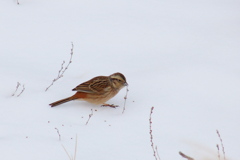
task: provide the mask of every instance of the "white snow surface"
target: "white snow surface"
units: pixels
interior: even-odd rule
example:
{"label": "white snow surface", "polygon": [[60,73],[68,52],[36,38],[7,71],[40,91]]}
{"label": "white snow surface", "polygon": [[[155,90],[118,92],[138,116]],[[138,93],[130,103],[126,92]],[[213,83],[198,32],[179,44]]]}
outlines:
{"label": "white snow surface", "polygon": [[[184,159],[177,153],[181,151],[189,156],[199,160],[218,159],[218,151],[216,145],[220,146],[220,158],[224,160],[221,146],[221,142],[215,130],[219,130],[227,159],[236,160],[240,159],[240,20],[240,2],[236,0],[207,0],[197,1],[185,0],[181,1],[173,0],[100,0],[19,0],[19,6],[15,0],[6,1],[1,0],[0,5],[0,80],[0,160],[65,160],[69,159],[62,146],[66,148],[69,154],[74,155],[77,134],[77,160],[154,160],[153,151],[151,147],[149,129],[150,108],[154,106],[152,117],[152,127],[153,141],[162,160]],[[79,84],[99,75],[109,75],[115,72],[120,72],[125,75],[129,84],[129,89],[125,112],[122,114],[126,88],[122,89],[109,103],[119,105],[116,109],[94,105],[81,101],[74,101],[52,108],[47,104],[74,94],[71,90]],[[45,90],[57,75],[63,61],[67,64],[70,57],[71,41],[74,45],[72,63],[61,78],[45,93]],[[21,83],[16,95],[12,96],[16,88],[17,82]],[[85,126],[92,108],[94,114]],[[19,97],[15,96],[21,92],[24,84],[25,90]],[[61,136],[59,141],[58,129]]]}

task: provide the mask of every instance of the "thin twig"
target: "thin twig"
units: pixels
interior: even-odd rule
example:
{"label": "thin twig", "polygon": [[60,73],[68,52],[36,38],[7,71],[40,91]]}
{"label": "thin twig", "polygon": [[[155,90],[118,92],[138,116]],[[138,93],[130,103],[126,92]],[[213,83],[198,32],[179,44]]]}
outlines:
{"label": "thin twig", "polygon": [[47,91],[54,83],[55,82],[59,79],[63,77],[63,75],[68,68],[69,66],[72,62],[73,50],[74,46],[72,42],[71,44],[72,46],[70,54],[70,59],[66,67],[64,68],[65,61],[63,61],[63,64],[62,62],[61,67],[59,71],[58,70],[58,74],[57,77],[52,80],[52,83],[44,90]]}
{"label": "thin twig", "polygon": [[15,91],[12,95],[13,97],[15,95],[18,89],[21,84],[18,82],[17,81],[17,85]]}
{"label": "thin twig", "polygon": [[87,125],[90,119],[93,115],[93,110],[91,108],[91,114],[90,112],[89,117],[85,125]]}
{"label": "thin twig", "polygon": [[128,93],[129,89],[128,91],[128,85],[126,88],[126,94],[124,98],[124,105],[122,113],[123,114],[125,110],[127,97]]}
{"label": "thin twig", "polygon": [[155,148],[157,155],[158,159],[160,160],[160,157],[158,152],[157,145]]}
{"label": "thin twig", "polygon": [[24,84],[23,86],[23,87],[22,91],[16,96],[18,97],[24,92],[25,88]]}
{"label": "thin twig", "polygon": [[64,146],[63,144],[62,146],[69,158],[69,160],[73,160],[72,159],[68,152]]}
{"label": "thin twig", "polygon": [[76,160],[77,148],[77,134],[76,137],[75,146],[74,157],[71,157],[69,153],[66,149],[62,143],[62,146],[63,148],[67,155],[68,155],[69,159],[70,160]]}
{"label": "thin twig", "polygon": [[225,153],[225,151],[222,138],[221,137],[220,133],[217,129],[216,132],[220,140],[221,144],[222,152],[223,152],[224,160],[226,160]]}
{"label": "thin twig", "polygon": [[71,63],[72,63],[73,49],[74,48],[73,41],[71,44],[72,46],[70,54],[71,54],[69,62],[65,68],[66,69],[62,70],[62,72],[60,76],[61,77],[63,77],[64,72],[67,70],[70,64]]}
{"label": "thin twig", "polygon": [[18,6],[20,4],[18,0],[17,1]]}
{"label": "thin twig", "polygon": [[47,87],[45,91],[47,91],[54,83],[56,81],[61,78],[63,77],[60,75],[60,74],[63,68],[63,66],[65,62],[64,60],[63,63],[62,62],[61,67],[59,71],[58,70],[58,74],[57,78],[53,79],[52,83]]}
{"label": "thin twig", "polygon": [[62,62],[61,67],[58,73],[58,76],[56,77],[61,77],[63,75],[60,74],[63,69],[63,68],[65,61],[63,61],[63,64]]}
{"label": "thin twig", "polygon": [[61,136],[59,131],[58,128],[55,128],[57,131],[59,138],[59,140],[61,140]]}
{"label": "thin twig", "polygon": [[218,155],[218,160],[220,160],[220,151],[218,143],[216,146],[217,147]]}
{"label": "thin twig", "polygon": [[152,115],[154,107],[151,107],[150,115],[149,120],[149,125],[150,133],[149,131],[150,135],[150,139],[151,145],[153,152],[153,156],[154,156],[156,160],[160,160],[159,154],[156,152],[159,152],[155,149],[157,149],[157,145],[154,149],[155,144],[154,146],[153,137],[152,130],[153,132],[152,127]]}
{"label": "thin twig", "polygon": [[74,160],[76,160],[77,147],[77,135],[76,135],[75,148],[74,156]]}
{"label": "thin twig", "polygon": [[178,153],[182,156],[182,157],[187,159],[188,160],[194,160],[194,159],[188,156],[181,152]]}

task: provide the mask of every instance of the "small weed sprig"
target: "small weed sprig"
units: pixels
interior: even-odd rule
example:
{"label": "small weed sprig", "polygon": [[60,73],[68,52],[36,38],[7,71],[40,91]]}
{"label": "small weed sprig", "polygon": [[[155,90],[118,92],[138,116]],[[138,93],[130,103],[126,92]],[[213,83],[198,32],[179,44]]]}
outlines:
{"label": "small weed sprig", "polygon": [[155,148],[158,159],[160,160],[160,156],[159,155],[157,145]]}
{"label": "small weed sprig", "polygon": [[72,46],[70,54],[70,59],[66,67],[64,68],[65,61],[63,61],[63,64],[62,62],[61,67],[59,71],[58,70],[58,74],[56,78],[54,78],[52,82],[45,90],[46,92],[54,83],[55,82],[61,78],[63,77],[63,75],[68,68],[69,66],[72,62],[73,50],[74,46],[72,42],[71,44]]}
{"label": "small weed sprig", "polygon": [[182,156],[182,157],[187,159],[188,160],[194,160],[194,159],[188,156],[181,152],[178,153]]}
{"label": "small weed sprig", "polygon": [[[223,154],[224,160],[226,160],[225,151],[222,138],[221,137],[220,133],[217,129],[216,132],[218,136],[221,143],[221,146]],[[217,143],[218,155],[219,160],[220,160],[219,146]]]}
{"label": "small weed sprig", "polygon": [[149,131],[150,135],[150,139],[151,145],[153,152],[153,156],[154,156],[156,160],[160,160],[160,157],[158,153],[157,146],[155,146],[153,141],[153,137],[152,130],[153,132],[152,127],[152,115],[154,107],[151,107],[150,115],[149,120],[149,125],[150,133]]}
{"label": "small weed sprig", "polygon": [[[15,96],[16,93],[21,85],[18,81],[17,84],[17,85],[15,90],[13,94],[11,95],[14,96]],[[23,84],[21,92],[16,96],[19,97],[24,91],[25,89],[25,86]]]}
{"label": "small weed sprig", "polygon": [[93,115],[93,109],[91,109],[91,114],[90,112],[89,117],[85,125],[87,125],[89,121]]}
{"label": "small weed sprig", "polygon": [[76,134],[76,138],[75,147],[74,155],[72,158],[72,155],[71,157],[69,153],[64,146],[63,144],[62,146],[63,148],[67,155],[68,155],[69,159],[70,160],[76,160],[77,146],[77,136]]}
{"label": "small weed sprig", "polygon": [[217,147],[218,155],[218,160],[222,159],[220,157],[220,151],[218,143],[216,146]]}
{"label": "small weed sprig", "polygon": [[124,105],[122,113],[123,114],[125,110],[127,97],[129,90],[128,89],[128,85],[126,88],[126,94],[124,98]]}
{"label": "small weed sprig", "polygon": [[23,86],[23,89],[21,91],[17,96],[18,97],[24,92],[25,88],[24,84]]}
{"label": "small weed sprig", "polygon": [[57,132],[59,137],[59,141],[61,141],[61,136],[59,131],[58,128],[55,128],[55,129]]}
{"label": "small weed sprig", "polygon": [[18,82],[17,81],[17,85],[15,90],[13,94],[11,95],[14,96],[15,95],[18,89],[21,84]]}

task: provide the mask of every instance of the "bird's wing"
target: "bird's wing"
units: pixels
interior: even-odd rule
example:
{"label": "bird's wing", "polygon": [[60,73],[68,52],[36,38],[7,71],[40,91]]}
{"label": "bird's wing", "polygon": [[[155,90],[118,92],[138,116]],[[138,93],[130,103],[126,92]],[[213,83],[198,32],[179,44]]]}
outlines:
{"label": "bird's wing", "polygon": [[89,93],[97,93],[103,91],[104,89],[109,87],[110,86],[109,81],[105,76],[100,76],[96,77],[79,85],[73,89],[73,91],[77,91]]}

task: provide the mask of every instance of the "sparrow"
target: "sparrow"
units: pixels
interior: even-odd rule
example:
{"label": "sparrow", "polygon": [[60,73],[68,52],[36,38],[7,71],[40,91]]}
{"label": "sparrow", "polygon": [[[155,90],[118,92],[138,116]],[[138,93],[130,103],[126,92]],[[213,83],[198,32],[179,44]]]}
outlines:
{"label": "sparrow", "polygon": [[98,76],[91,79],[75,87],[72,91],[76,91],[77,92],[73,95],[69,97],[49,104],[51,107],[54,107],[67,102],[74,100],[81,100],[86,101],[90,103],[99,105],[100,104],[103,106],[107,106],[115,108],[117,106],[104,103],[116,95],[123,87],[128,86],[128,84],[125,77],[122,73],[117,72],[117,73],[112,74],[109,76]]}

